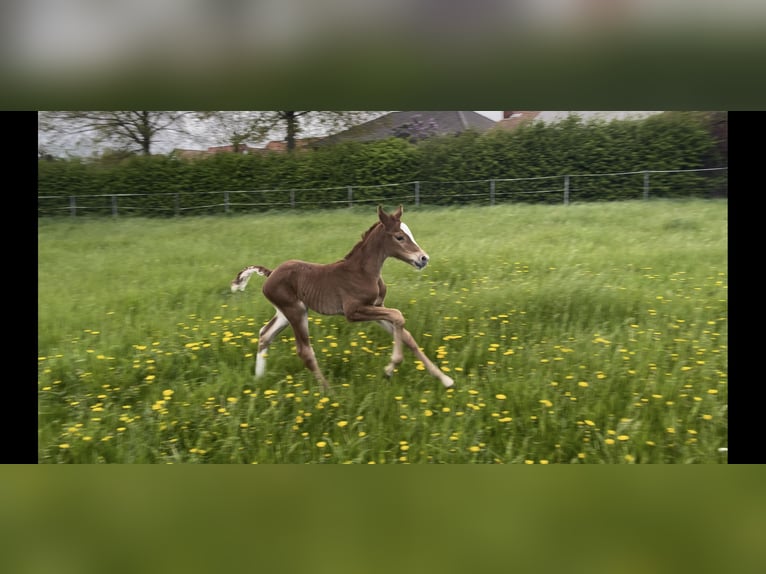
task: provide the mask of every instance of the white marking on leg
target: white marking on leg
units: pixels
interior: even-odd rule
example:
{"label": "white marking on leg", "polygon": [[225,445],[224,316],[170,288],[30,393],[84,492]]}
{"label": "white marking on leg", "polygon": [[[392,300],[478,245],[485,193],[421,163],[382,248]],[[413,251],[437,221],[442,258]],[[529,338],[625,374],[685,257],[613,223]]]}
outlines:
{"label": "white marking on leg", "polygon": [[255,375],[256,379],[261,377],[265,374],[267,350],[265,349],[258,351],[256,358]]}
{"label": "white marking on leg", "polygon": [[258,378],[265,374],[266,364],[266,360],[268,348],[274,337],[286,327],[289,323],[286,317],[279,309],[275,308],[276,314],[270,323],[263,327],[259,333],[258,351],[256,356],[255,377]]}

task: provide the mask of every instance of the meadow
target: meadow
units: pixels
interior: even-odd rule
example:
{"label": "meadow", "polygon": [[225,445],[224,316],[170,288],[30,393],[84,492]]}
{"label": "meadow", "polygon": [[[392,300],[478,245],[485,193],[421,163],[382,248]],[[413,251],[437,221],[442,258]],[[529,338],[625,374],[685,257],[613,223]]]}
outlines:
{"label": "meadow", "polygon": [[232,294],[228,284],[241,268],[254,263],[272,268],[290,257],[326,263],[342,258],[376,219],[374,206],[328,211],[166,219],[38,219],[38,462],[45,463],[494,463],[542,464],[727,463],[727,209],[726,200],[651,200],[602,203],[445,208],[405,207],[404,219],[432,260],[422,272],[391,259],[382,271],[389,288],[385,305],[402,310],[409,330],[429,357],[457,382],[446,391],[409,352],[390,380],[382,374],[393,346],[389,335],[375,324],[346,322],[343,317],[310,314],[310,331],[317,358],[333,389],[326,395],[295,354],[291,329],[284,330],[271,346],[266,376],[253,378],[258,332],[274,313],[259,291],[263,279],[254,276],[245,292]]}

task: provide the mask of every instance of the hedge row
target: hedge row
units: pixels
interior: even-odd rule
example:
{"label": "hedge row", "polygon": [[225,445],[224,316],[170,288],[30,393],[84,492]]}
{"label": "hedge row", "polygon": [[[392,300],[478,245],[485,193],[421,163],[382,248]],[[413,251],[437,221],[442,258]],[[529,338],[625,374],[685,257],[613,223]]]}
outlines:
{"label": "hedge row", "polygon": [[[444,204],[486,202],[488,197],[487,182],[469,183],[473,180],[508,179],[649,170],[687,170],[726,165],[726,159],[716,152],[716,142],[702,114],[676,112],[657,115],[640,121],[582,122],[576,115],[555,124],[533,123],[513,131],[496,130],[480,135],[471,131],[460,135],[431,138],[416,145],[396,138],[369,143],[345,143],[290,155],[274,153],[261,155],[218,154],[202,160],[185,160],[169,155],[139,156],[117,161],[75,159],[38,162],[38,196],[54,196],[56,200],[39,200],[39,215],[47,215],[52,202],[60,207],[72,196],[86,196],[124,194],[153,194],[131,198],[120,198],[121,214],[127,202],[133,210],[165,214],[222,203],[220,191],[235,192],[265,190],[258,194],[229,193],[229,201],[248,210],[264,210],[272,206],[344,205],[348,186],[352,186],[355,201],[400,195],[407,199],[414,191],[413,186],[385,188],[367,186],[420,181],[419,191],[422,204]],[[572,178],[569,189],[576,201],[624,199],[642,196],[642,175],[620,177]],[[721,172],[651,175],[652,197],[697,196],[707,197],[718,192],[722,184]],[[561,201],[562,179],[512,182],[497,181],[495,188],[496,198],[517,201]],[[107,208],[111,198],[92,198],[91,203]],[[553,184],[556,194],[531,193],[550,190]]]}

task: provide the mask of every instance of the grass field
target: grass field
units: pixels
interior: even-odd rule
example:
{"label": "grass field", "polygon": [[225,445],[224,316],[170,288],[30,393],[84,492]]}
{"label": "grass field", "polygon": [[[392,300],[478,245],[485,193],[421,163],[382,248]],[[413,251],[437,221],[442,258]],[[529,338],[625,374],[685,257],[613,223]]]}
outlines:
{"label": "grass field", "polygon": [[261,278],[255,276],[244,293],[231,294],[228,283],[244,265],[274,266],[289,257],[331,263],[346,254],[376,218],[374,207],[296,214],[174,219],[38,220],[38,460],[42,463],[719,463],[727,462],[727,203],[723,201],[654,201],[554,206],[514,205],[475,208],[405,209],[404,219],[432,261],[421,273],[394,259],[385,263],[383,275],[389,287],[386,305],[400,309],[420,346],[457,384],[447,391],[409,353],[391,380],[382,375],[391,351],[390,336],[376,325],[312,314],[309,325],[316,354],[333,390],[327,397],[294,353],[291,329],[286,329],[271,347],[266,377],[254,380],[253,371],[258,332],[274,311],[260,293]]}

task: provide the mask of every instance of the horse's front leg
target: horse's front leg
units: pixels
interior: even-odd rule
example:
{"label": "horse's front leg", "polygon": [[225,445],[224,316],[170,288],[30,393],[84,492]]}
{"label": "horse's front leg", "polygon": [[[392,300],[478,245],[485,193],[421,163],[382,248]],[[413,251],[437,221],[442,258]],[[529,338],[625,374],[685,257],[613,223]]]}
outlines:
{"label": "horse's front leg", "polygon": [[452,387],[454,384],[454,380],[443,372],[425,355],[416,342],[409,331],[403,328],[403,333],[402,340],[411,350],[416,357],[418,359],[422,362],[429,373],[433,376],[439,379],[446,388]]}
{"label": "horse's front leg", "polygon": [[[439,379],[446,388],[454,386],[454,380],[439,369],[425,354],[420,348],[417,343],[408,330],[403,328],[401,340],[403,344],[407,345],[413,353],[417,359],[421,361],[428,372],[433,376]],[[379,324],[391,334],[393,327],[391,324],[384,321],[378,321]],[[402,362],[401,357],[397,365]],[[392,355],[392,365],[394,360]]]}
{"label": "horse's front leg", "polygon": [[377,322],[393,335],[393,348],[391,360],[384,370],[387,376],[391,376],[396,368],[403,360],[403,333],[404,318],[399,310],[376,305],[374,306],[363,306],[344,309],[345,316],[350,321],[373,321]]}
{"label": "horse's front leg", "polygon": [[402,336],[397,337],[397,333],[392,323],[384,320],[380,320],[376,322],[384,328],[387,332],[393,336],[393,350],[389,364],[385,367],[384,371],[387,377],[392,376],[395,370],[403,361],[403,353]]}

